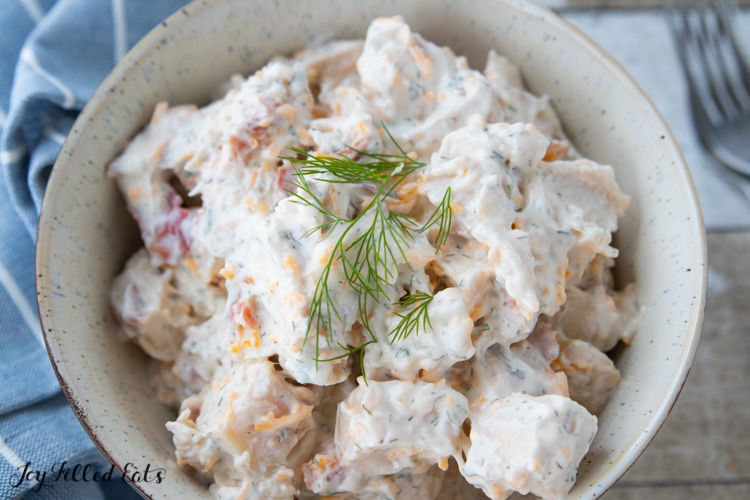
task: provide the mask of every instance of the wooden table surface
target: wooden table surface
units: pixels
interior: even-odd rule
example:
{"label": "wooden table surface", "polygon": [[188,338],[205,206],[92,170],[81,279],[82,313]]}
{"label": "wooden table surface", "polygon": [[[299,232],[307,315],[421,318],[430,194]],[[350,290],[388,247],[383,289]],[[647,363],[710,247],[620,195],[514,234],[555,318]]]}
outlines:
{"label": "wooden table surface", "polygon": [[750,499],[750,232],[714,232],[708,234],[709,287],[703,329],[695,360],[686,384],[665,424],[629,472],[602,499],[607,500],[662,500],[683,499],[734,500]]}

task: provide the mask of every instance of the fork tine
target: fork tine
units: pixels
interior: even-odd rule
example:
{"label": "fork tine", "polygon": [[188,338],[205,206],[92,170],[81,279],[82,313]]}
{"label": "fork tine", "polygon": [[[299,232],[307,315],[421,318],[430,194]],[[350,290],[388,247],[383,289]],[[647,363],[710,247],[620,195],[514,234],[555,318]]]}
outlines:
{"label": "fork tine", "polygon": [[667,6],[668,19],[672,33],[675,39],[675,46],[682,65],[683,70],[688,81],[690,90],[697,88],[697,81],[692,71],[687,47],[691,44],[686,34],[687,28],[687,13],[682,1],[679,3],[679,7],[673,2]]}
{"label": "fork tine", "polygon": [[[723,166],[750,177],[750,149],[748,139],[750,131],[750,82],[747,63],[743,60],[732,30],[730,0],[671,0],[679,4],[671,3],[666,10],[674,38],[677,51],[688,85],[690,105],[696,131],[707,152]],[[706,6],[706,2],[714,2],[711,6]]]}
{"label": "fork tine", "polygon": [[693,101],[702,103],[711,123],[717,124],[737,118],[750,109],[750,79],[745,77],[745,73],[750,73],[734,38],[731,22],[731,11],[734,0],[678,0],[677,6],[672,2],[672,31],[676,34],[677,49],[692,92],[699,97]]}
{"label": "fork tine", "polygon": [[718,17],[713,3],[699,5],[695,8],[697,21],[693,24],[697,25],[694,35],[698,46],[702,65],[705,71],[705,77],[716,106],[720,110],[722,120],[731,119],[739,115],[738,102],[730,83],[732,73],[729,69],[724,54],[722,40],[719,36],[719,30],[717,25]]}
{"label": "fork tine", "polygon": [[675,3],[671,3],[668,8],[669,17],[677,51],[687,80],[693,106],[697,104],[702,106],[702,112],[713,124],[722,121],[722,112],[719,108],[706,77],[707,71],[702,49],[699,43],[700,35],[696,34],[691,22],[696,6],[680,0]]}
{"label": "fork tine", "polygon": [[738,78],[734,80],[737,85],[737,90],[740,94],[740,107],[746,111],[750,111],[750,68],[743,52],[737,41],[733,25],[732,17],[737,14],[737,3],[733,0],[715,0],[717,16],[717,20],[720,34],[724,39],[728,49],[727,53],[729,54],[738,70]]}

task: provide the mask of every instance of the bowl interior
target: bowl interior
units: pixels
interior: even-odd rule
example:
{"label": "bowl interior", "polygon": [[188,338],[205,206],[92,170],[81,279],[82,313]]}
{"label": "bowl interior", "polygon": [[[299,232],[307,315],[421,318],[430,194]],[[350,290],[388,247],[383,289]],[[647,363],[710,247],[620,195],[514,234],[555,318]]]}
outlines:
{"label": "bowl interior", "polygon": [[617,270],[619,281],[636,281],[645,315],[633,344],[619,353],[616,360],[624,381],[599,420],[600,431],[581,467],[571,498],[596,498],[625,472],[658,430],[683,384],[697,344],[705,294],[705,239],[695,194],[681,154],[662,119],[621,67],[579,32],[547,10],[519,0],[477,0],[459,3],[445,0],[275,2],[222,0],[196,2],[177,13],[139,43],[107,78],[79,118],[52,173],[40,223],[37,252],[39,306],[48,348],[63,388],[86,429],[114,464],[167,469],[165,481],[135,484],[145,494],[156,497],[197,498],[208,496],[206,490],[176,466],[171,439],[163,424],[175,416],[156,401],[148,379],[145,354],[121,340],[107,301],[110,282],[139,244],[137,229],[127,214],[113,181],[105,175],[106,165],[148,120],[157,101],[206,103],[211,90],[234,73],[248,74],[274,55],[289,53],[321,38],[362,38],[372,17],[401,14],[416,32],[467,57],[472,66],[482,70],[488,49],[494,48],[520,65],[525,81],[533,92],[550,96],[575,147],[594,160],[613,165],[622,189],[632,197],[632,205],[622,222],[616,239],[621,252]]}

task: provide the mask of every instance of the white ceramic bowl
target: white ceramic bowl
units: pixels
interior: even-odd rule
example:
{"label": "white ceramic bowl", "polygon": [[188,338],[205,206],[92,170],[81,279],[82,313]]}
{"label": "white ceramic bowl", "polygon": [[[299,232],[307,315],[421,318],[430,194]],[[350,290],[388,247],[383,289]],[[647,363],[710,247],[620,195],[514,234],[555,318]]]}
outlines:
{"label": "white ceramic bowl", "polygon": [[640,304],[647,309],[634,344],[619,353],[616,360],[624,380],[600,418],[600,431],[583,463],[570,498],[596,498],[615,482],[638,457],[663,422],[682,387],[694,355],[702,319],[706,277],[705,237],[696,197],[684,160],[662,118],[626,72],[590,40],[550,11],[519,0],[412,0],[320,1],[204,0],[183,8],[140,42],[107,78],[78,119],[52,172],[39,228],[37,256],[39,306],[49,352],[65,393],[86,429],[109,459],[121,469],[128,463],[167,469],[164,481],[136,484],[143,494],[157,498],[203,498],[209,493],[175,465],[172,441],[163,424],[175,415],[156,401],[147,376],[145,355],[135,346],[121,343],[107,299],[111,280],[139,244],[138,233],[112,181],[105,174],[106,165],[148,120],[157,101],[205,103],[211,90],[234,72],[250,73],[273,55],[289,53],[316,37],[362,38],[371,18],[400,13],[416,32],[467,57],[473,67],[482,68],[488,49],[493,47],[520,65],[525,80],[533,93],[550,95],[570,138],[586,156],[614,166],[622,189],[633,198],[616,238],[621,252],[617,270],[620,279],[638,283]]}

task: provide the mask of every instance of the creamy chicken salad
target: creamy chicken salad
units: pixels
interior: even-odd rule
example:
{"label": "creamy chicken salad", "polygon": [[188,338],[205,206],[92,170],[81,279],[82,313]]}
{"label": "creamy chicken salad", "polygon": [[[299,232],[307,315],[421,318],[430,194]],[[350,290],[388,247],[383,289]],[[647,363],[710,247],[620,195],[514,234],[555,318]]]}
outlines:
{"label": "creamy chicken salad", "polygon": [[125,333],[153,359],[153,378],[159,400],[178,409],[177,419],[166,424],[173,437],[178,463],[193,470],[217,498],[293,498],[337,495],[340,499],[506,498],[514,492],[562,499],[574,484],[577,469],[597,431],[597,416],[620,381],[620,373],[605,352],[634,336],[638,313],[633,285],[614,291],[612,234],[630,201],[617,185],[612,168],[581,157],[566,138],[549,100],[525,91],[518,68],[491,50],[483,73],[468,67],[466,60],[412,32],[400,17],[373,20],[364,41],[337,41],[313,46],[290,57],[276,58],[247,79],[236,76],[222,89],[223,97],[204,107],[158,105],[149,124],[109,166],[141,231],[144,247],[131,257],[111,288],[111,302]]}

